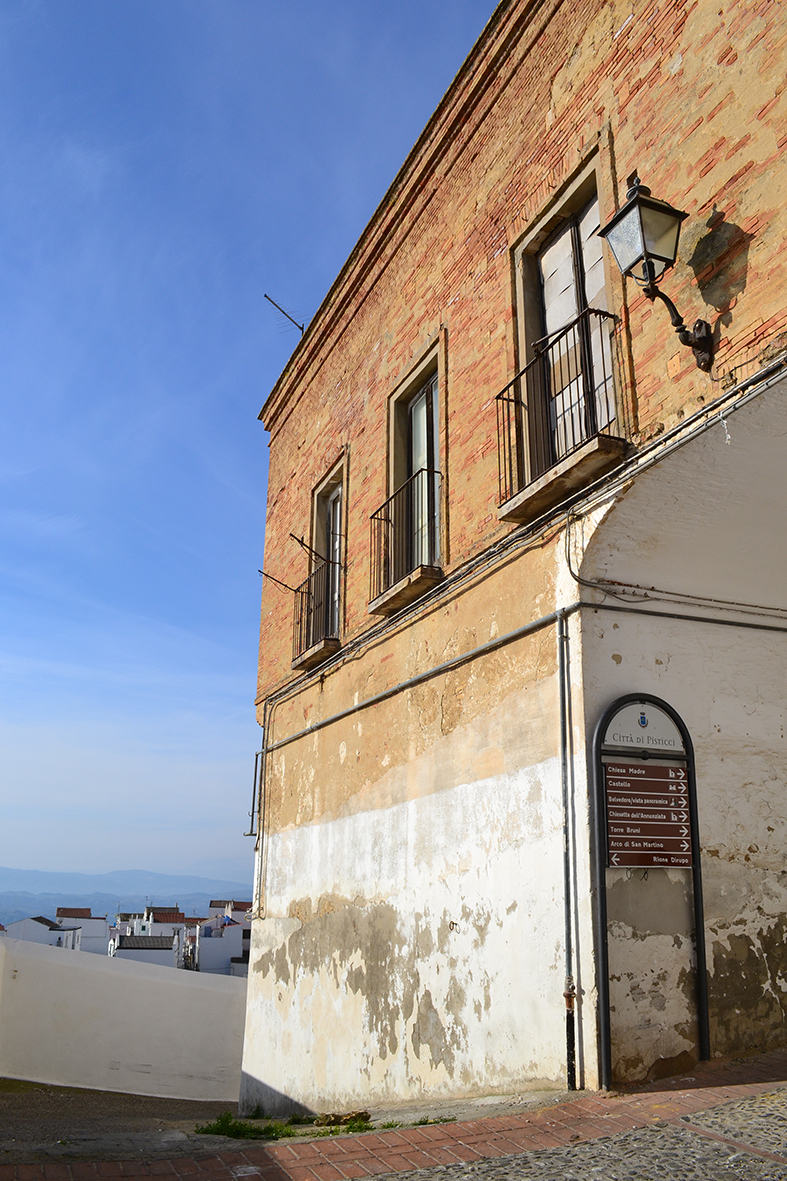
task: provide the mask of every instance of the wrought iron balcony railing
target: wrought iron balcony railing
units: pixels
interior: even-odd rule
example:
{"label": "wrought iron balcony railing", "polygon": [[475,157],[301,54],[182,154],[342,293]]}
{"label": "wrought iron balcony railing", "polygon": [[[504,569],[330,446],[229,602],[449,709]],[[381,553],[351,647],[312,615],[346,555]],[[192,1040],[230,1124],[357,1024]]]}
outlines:
{"label": "wrought iron balcony railing", "polygon": [[535,342],[532,359],[497,396],[499,475],[500,504],[504,503],[529,484],[571,455],[597,434],[624,434],[616,419],[616,366],[613,336],[617,316],[605,311],[589,308],[558,332]]}
{"label": "wrought iron balcony railing", "polygon": [[338,562],[322,561],[295,591],[293,631],[293,661],[297,661],[303,654],[325,640],[339,640],[340,620],[340,589],[341,567]]}
{"label": "wrought iron balcony railing", "polygon": [[371,573],[370,598],[372,602],[420,567],[434,568],[439,565],[440,556],[439,521],[441,472],[423,467],[406,481],[371,517]]}

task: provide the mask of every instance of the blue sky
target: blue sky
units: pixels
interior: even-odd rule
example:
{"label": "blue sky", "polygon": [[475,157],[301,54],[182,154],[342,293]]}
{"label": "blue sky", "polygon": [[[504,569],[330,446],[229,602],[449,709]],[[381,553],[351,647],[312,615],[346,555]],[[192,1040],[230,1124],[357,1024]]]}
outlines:
{"label": "blue sky", "polygon": [[268,443],[256,414],[299,337],[263,299],[265,291],[305,321],[313,314],[398,168],[493,10],[493,0],[332,0],[0,0],[0,252],[0,365],[4,405],[0,460],[0,865],[99,873],[130,867],[249,880],[253,842],[244,838],[258,730],[253,707]]}

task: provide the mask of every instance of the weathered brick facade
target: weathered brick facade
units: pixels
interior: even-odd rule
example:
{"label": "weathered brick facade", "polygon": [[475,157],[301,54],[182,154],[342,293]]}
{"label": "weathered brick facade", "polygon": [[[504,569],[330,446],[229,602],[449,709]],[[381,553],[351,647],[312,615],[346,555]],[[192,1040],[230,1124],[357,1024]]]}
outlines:
{"label": "weathered brick facade", "polygon": [[[271,435],[265,571],[290,587],[307,578],[311,559],[288,535],[313,539],[313,492],[339,462],[343,479],[341,649],[312,671],[291,670],[292,595],[264,580],[257,706],[267,745],[247,1039],[248,1100],[276,1093],[306,1105],[412,1094],[428,1086],[450,1094],[519,1086],[528,1078],[561,1077],[560,828],[553,777],[559,743],[557,653],[552,632],[534,634],[396,694],[396,685],[583,597],[574,577],[608,508],[579,505],[583,540],[565,536],[566,506],[557,503],[532,526],[499,519],[497,396],[527,359],[534,325],[524,323],[519,254],[540,225],[546,237],[580,178],[596,187],[602,225],[624,201],[627,177],[636,171],[655,194],[687,212],[677,264],[662,282],[689,325],[698,316],[711,322],[715,344],[714,368],[704,374],[675,336],[664,307],[621,278],[605,251],[607,308],[617,316],[617,435],[627,439],[629,463],[782,352],[787,341],[785,13],[769,0],[591,0],[581,5],[503,0],[389,190],[284,370],[261,415]],[[370,614],[370,517],[394,491],[392,401],[424,363],[437,371],[442,584],[387,621]],[[605,676],[588,663],[586,639],[602,629],[584,610],[569,626],[582,673],[568,689],[576,798],[572,834],[581,1081],[596,1083],[591,864],[584,744]],[[418,903],[365,846],[352,867],[354,842],[386,842],[378,818],[430,800],[437,811],[406,822],[421,841],[468,805],[464,831],[477,825],[477,847],[440,863],[423,860]],[[692,1060],[687,1000],[691,970],[677,961],[659,987],[682,997],[658,1046],[621,1033],[615,1071],[625,1078]],[[715,1053],[755,1044],[755,1017],[731,1024],[722,1012],[730,997],[710,989]],[[780,954],[741,926],[743,968],[766,993]],[[555,838],[539,878],[507,895],[506,875],[515,874],[547,831]],[[620,687],[701,696],[705,689],[657,681],[665,660],[656,654],[647,674]],[[527,1034],[515,1026],[517,982],[534,993]],[[711,572],[694,601],[737,600]],[[522,805],[483,805],[504,780]],[[764,1021],[762,1044],[778,1038],[781,998]],[[281,1053],[266,1077],[266,1030],[274,1029]],[[286,1060],[311,1046],[310,1081]],[[665,545],[658,585],[678,585]],[[545,930],[526,952],[514,949],[532,923]],[[763,852],[762,878],[745,889],[768,892],[772,864]],[[477,807],[448,798],[471,785],[481,793]],[[720,943],[718,977],[729,976],[729,947]],[[485,885],[478,857],[501,860]],[[344,713],[380,694],[388,696],[362,713]],[[449,930],[464,929],[464,944],[454,950]],[[321,1022],[342,1022],[333,1042]],[[575,569],[564,562],[571,545],[578,545]]]}
{"label": "weathered brick facade", "polygon": [[[305,555],[287,537],[310,533],[310,491],[346,447],[350,451],[347,544],[346,636],[367,628],[369,516],[386,499],[387,399],[420,351],[441,333],[446,360],[442,405],[447,570],[487,547],[510,528],[497,522],[497,438],[493,398],[517,371],[516,312],[513,299],[511,248],[594,151],[598,153],[602,221],[611,216],[625,192],[625,177],[637,167],[654,192],[691,214],[681,239],[680,261],[665,284],[688,322],[700,315],[711,320],[719,345],[712,375],[697,372],[690,352],[678,346],[665,313],[610,271],[607,283],[630,350],[629,389],[637,442],[651,438],[714,396],[726,374],[787,328],[787,259],[781,173],[787,130],[784,59],[787,30],[780,7],[766,3],[640,3],[626,4],[502,4],[389,191],[265,405],[264,421],[271,433],[265,567],[288,584],[300,582],[307,572]],[[290,600],[271,584],[265,584],[261,638],[260,697],[289,675]]]}

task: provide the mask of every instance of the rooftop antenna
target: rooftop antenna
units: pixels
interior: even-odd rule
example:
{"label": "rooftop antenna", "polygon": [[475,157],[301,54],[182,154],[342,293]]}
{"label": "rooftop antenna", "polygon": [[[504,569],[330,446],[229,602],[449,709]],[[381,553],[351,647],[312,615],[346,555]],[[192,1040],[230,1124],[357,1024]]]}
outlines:
{"label": "rooftop antenna", "polygon": [[298,537],[290,532],[289,537],[293,540],[309,554],[313,557],[318,559],[322,562],[327,562],[328,560],[321,554],[306,543],[303,537]]}
{"label": "rooftop antenna", "polygon": [[275,301],[271,297],[264,293],[264,298],[267,300],[300,330],[301,334],[303,334],[305,330],[305,325],[300,324]]}
{"label": "rooftop antenna", "polygon": [[258,569],[258,573],[264,578],[268,579],[283,589],[296,594],[296,589],[281,581],[263,570]]}

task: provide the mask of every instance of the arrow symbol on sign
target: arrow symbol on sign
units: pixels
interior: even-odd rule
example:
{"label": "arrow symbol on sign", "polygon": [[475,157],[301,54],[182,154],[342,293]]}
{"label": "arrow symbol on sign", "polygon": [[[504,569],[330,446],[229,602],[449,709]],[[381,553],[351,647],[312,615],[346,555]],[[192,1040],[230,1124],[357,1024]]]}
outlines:
{"label": "arrow symbol on sign", "polygon": [[685,807],[686,805],[686,799],[684,798],[680,798],[675,801],[676,805],[679,807]]}
{"label": "arrow symbol on sign", "polygon": [[690,847],[690,846],[689,842],[685,840],[681,842],[683,852],[684,851],[688,851]]}
{"label": "arrow symbol on sign", "polygon": [[682,780],[686,778],[686,772],[682,769],[678,769],[676,775],[678,779]]}
{"label": "arrow symbol on sign", "polygon": [[617,854],[613,854],[611,858],[611,862],[616,865],[618,864],[619,858]]}
{"label": "arrow symbol on sign", "polygon": [[684,825],[680,830],[680,835],[684,837],[688,835],[688,831],[689,831]]}

